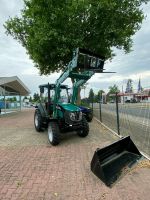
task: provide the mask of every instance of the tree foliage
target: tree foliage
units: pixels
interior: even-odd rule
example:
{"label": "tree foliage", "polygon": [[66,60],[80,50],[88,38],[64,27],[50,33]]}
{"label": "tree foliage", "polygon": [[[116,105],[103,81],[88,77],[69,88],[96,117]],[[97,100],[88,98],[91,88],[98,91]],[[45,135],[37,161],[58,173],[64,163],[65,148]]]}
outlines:
{"label": "tree foliage", "polygon": [[100,102],[98,101],[102,100],[102,93],[104,93],[104,91],[103,90],[99,90],[97,94],[94,96],[94,101],[96,102]]}
{"label": "tree foliage", "polygon": [[113,54],[112,47],[122,49],[127,53],[131,50],[132,44],[132,37],[139,28],[144,18],[143,12],[141,8],[142,3],[146,3],[150,0],[85,0],[72,1],[62,0],[24,0],[25,5],[24,8],[21,12],[21,17],[17,17],[11,18],[5,23],[6,33],[11,35],[23,45],[34,62],[36,67],[39,69],[41,74],[49,74],[64,68],[64,67],[70,60],[72,56],[72,50],[77,47],[82,47],[103,55],[107,58],[112,58]]}
{"label": "tree foliage", "polygon": [[94,100],[94,92],[92,88],[91,88],[89,92],[89,97],[88,98],[90,102],[93,102]]}
{"label": "tree foliage", "polygon": [[128,79],[126,87],[125,93],[132,93],[133,91],[133,80],[132,79]]}
{"label": "tree foliage", "polygon": [[39,101],[40,97],[38,93],[34,93],[33,96],[33,100],[34,102]]}
{"label": "tree foliage", "polygon": [[109,87],[109,91],[108,94],[114,94],[120,92],[120,91],[117,85],[115,83],[114,85]]}
{"label": "tree foliage", "polygon": [[113,100],[115,103],[114,99],[115,101],[116,93],[120,92],[120,91],[117,85],[115,83],[114,85],[109,87],[109,92],[107,94],[107,101],[109,101]]}
{"label": "tree foliage", "polygon": [[32,97],[30,95],[29,99],[29,102],[32,102]]}
{"label": "tree foliage", "polygon": [[9,97],[5,100],[7,101],[12,102],[17,102],[17,98],[15,96],[13,97]]}

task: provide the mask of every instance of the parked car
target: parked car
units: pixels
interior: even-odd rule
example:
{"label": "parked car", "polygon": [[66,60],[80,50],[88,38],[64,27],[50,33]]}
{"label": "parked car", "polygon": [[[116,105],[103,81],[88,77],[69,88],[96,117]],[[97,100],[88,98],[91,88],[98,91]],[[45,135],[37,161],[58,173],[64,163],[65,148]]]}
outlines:
{"label": "parked car", "polygon": [[131,99],[131,101],[129,102],[133,103],[137,103],[137,100],[135,99]]}
{"label": "parked car", "polygon": [[130,100],[126,100],[125,103],[130,103]]}
{"label": "parked car", "polygon": [[115,101],[113,100],[111,100],[110,103],[115,103]]}
{"label": "parked car", "polygon": [[129,99],[131,100],[126,100],[125,103],[137,103],[137,100],[135,99]]}
{"label": "parked car", "polygon": [[79,106],[82,112],[85,116],[86,120],[89,122],[91,122],[93,118],[93,113],[91,108],[82,106]]}

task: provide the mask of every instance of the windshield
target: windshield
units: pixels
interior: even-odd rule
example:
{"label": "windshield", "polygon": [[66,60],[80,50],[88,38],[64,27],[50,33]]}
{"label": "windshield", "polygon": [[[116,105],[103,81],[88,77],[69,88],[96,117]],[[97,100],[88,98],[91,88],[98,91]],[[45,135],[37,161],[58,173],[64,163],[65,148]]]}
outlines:
{"label": "windshield", "polygon": [[55,93],[55,89],[51,89],[50,92],[50,102],[53,102],[54,100]]}
{"label": "windshield", "polygon": [[47,102],[48,100],[48,89],[46,88],[44,88],[43,93],[40,94],[40,98],[42,102]]}
{"label": "windshield", "polygon": [[60,97],[58,101],[60,103],[68,103],[69,102],[68,93],[66,89],[60,89]]}
{"label": "windshield", "polygon": [[[69,101],[68,93],[67,89],[60,89],[60,95],[58,101],[60,103],[68,103]],[[42,93],[41,94],[41,101],[44,102],[48,102],[48,89],[46,88],[44,88],[44,92]],[[49,101],[52,103],[53,103],[55,95],[55,89],[50,89],[50,97]]]}

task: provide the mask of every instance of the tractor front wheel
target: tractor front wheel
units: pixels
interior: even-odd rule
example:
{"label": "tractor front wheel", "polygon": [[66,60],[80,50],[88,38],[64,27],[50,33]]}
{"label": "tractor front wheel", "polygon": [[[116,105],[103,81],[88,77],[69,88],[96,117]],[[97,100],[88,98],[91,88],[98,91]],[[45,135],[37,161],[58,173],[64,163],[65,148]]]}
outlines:
{"label": "tractor front wheel", "polygon": [[83,115],[82,124],[83,127],[82,130],[77,131],[77,134],[81,137],[86,137],[88,135],[89,131],[89,125],[87,121]]}
{"label": "tractor front wheel", "polygon": [[59,144],[60,142],[60,132],[59,127],[57,122],[53,121],[51,121],[50,123],[49,121],[48,128],[48,139],[51,145],[52,144],[54,146]]}

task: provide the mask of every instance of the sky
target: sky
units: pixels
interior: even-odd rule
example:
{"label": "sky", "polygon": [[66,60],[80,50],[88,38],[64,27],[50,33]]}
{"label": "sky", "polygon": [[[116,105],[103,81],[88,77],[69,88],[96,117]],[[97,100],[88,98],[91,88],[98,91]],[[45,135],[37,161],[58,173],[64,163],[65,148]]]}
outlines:
{"label": "sky", "polygon": [[[118,85],[119,89],[124,91],[126,87],[127,79],[133,79],[133,86],[135,91],[137,90],[139,78],[141,79],[141,84],[143,88],[150,88],[150,25],[150,3],[142,7],[146,18],[142,24],[141,28],[133,37],[133,45],[132,49],[133,51],[129,54],[124,54],[124,52],[120,50],[115,50],[116,56],[112,61],[106,61],[105,66],[106,71],[110,71],[117,72],[114,74],[95,74],[88,82],[85,92],[82,89],[82,96],[88,96],[88,94],[91,87],[96,93],[101,89],[108,93],[109,86]],[[48,76],[40,76],[38,70],[34,67],[34,63],[30,60],[28,55],[26,54],[26,50],[15,40],[11,36],[7,36],[4,29],[3,25],[9,17],[13,17],[20,14],[20,11],[23,7],[23,0],[0,0],[0,63],[0,77],[18,76],[23,82],[30,90],[32,96],[35,92],[39,92],[38,85],[46,83],[54,83],[58,77],[59,77],[60,73],[54,73]],[[70,80],[66,80],[65,84],[71,84]]]}

